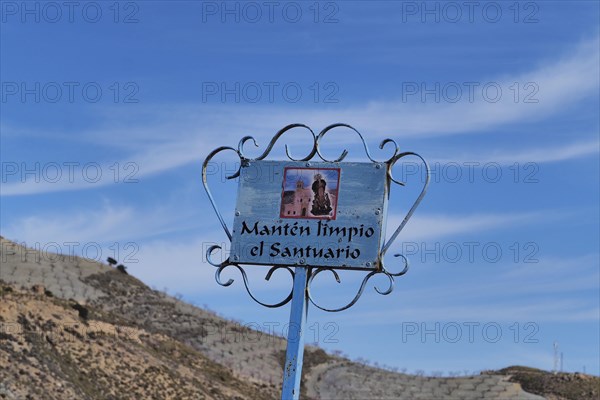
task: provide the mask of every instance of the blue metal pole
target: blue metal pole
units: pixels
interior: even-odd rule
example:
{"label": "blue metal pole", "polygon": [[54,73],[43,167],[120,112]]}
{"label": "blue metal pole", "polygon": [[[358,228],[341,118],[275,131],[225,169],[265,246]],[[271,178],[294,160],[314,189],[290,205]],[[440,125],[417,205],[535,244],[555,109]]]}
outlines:
{"label": "blue metal pole", "polygon": [[295,272],[293,294],[291,305],[290,319],[287,342],[286,358],[283,375],[282,400],[298,400],[300,393],[300,386],[303,360],[304,346],[304,336],[307,317],[308,305],[308,300],[306,292],[308,275],[308,268],[300,267],[296,267]]}

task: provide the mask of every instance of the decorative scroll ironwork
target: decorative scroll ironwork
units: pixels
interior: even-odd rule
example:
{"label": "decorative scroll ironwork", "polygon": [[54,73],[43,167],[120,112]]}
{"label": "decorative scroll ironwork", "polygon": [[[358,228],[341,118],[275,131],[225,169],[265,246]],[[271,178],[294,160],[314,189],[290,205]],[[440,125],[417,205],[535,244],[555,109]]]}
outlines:
{"label": "decorative scroll ironwork", "polygon": [[[390,145],[394,153],[387,159],[383,161],[378,161],[372,157],[367,144],[360,132],[349,124],[338,123],[327,126],[317,135],[306,125],[297,123],[288,125],[277,132],[266,147],[262,154],[254,158],[247,157],[244,150],[245,143],[251,140],[256,148],[258,145],[254,137],[250,136],[243,137],[236,148],[228,146],[221,146],[211,152],[205,159],[202,169],[202,179],[204,188],[221,225],[230,241],[232,240],[232,235],[217,206],[208,185],[207,168],[210,162],[217,154],[227,151],[234,152],[239,158],[240,164],[237,170],[225,178],[234,179],[240,177],[241,167],[255,161],[264,160],[272,151],[276,143],[286,132],[299,128],[307,129],[312,139],[309,154],[302,158],[293,158],[287,144],[285,148],[286,155],[290,161],[311,161],[316,155],[325,162],[335,163],[343,161],[349,153],[345,148],[335,160],[330,160],[324,157],[320,150],[321,143],[328,132],[336,128],[348,128],[358,135],[363,145],[366,156],[372,163],[383,163],[387,165],[388,193],[392,182],[403,187],[406,183],[393,178],[392,170],[395,164],[401,159],[411,156],[418,157],[425,167],[425,180],[419,195],[400,224],[388,240],[384,242],[380,250],[380,264],[379,268],[368,273],[364,278],[355,296],[346,304],[337,308],[329,308],[319,305],[311,293],[311,286],[316,277],[327,270],[332,274],[337,283],[341,283],[340,277],[335,269],[327,267],[313,267],[307,266],[301,268],[308,268],[307,296],[311,303],[320,309],[329,312],[337,312],[345,310],[353,306],[363,294],[366,287],[371,278],[382,275],[387,278],[387,287],[382,290],[375,285],[374,290],[381,295],[388,295],[393,291],[396,277],[404,275],[409,269],[408,259],[403,254],[393,254],[403,260],[403,269],[398,272],[389,271],[384,265],[384,257],[387,252],[405,226],[424,197],[430,181],[430,169],[425,159],[415,152],[401,152],[397,143],[392,139],[383,139],[378,148],[382,150]],[[284,299],[275,303],[267,303],[258,299],[251,290],[248,277],[243,267],[229,259],[219,263],[213,260],[213,253],[218,250],[222,250],[220,246],[214,244],[206,252],[208,262],[217,269],[215,275],[216,280],[219,285],[227,287],[233,284],[234,279],[229,279],[224,283],[221,278],[222,272],[229,267],[234,267],[241,273],[244,285],[251,298],[256,302],[266,307],[274,308],[283,306],[291,301],[293,287]],[[265,280],[269,281],[277,270],[287,270],[294,281],[294,271],[288,266],[274,266],[266,273]]]}

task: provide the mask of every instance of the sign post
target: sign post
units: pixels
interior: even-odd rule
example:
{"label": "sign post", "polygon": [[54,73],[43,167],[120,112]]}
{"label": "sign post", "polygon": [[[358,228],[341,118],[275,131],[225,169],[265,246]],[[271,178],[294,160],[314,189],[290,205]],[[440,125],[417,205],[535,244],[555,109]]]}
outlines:
{"label": "sign post", "polygon": [[308,310],[307,285],[307,268],[299,267],[295,269],[293,295],[291,305],[290,319],[287,342],[286,358],[283,375],[282,399],[299,399],[304,347],[304,336]]}
{"label": "sign post", "polygon": [[[408,269],[408,261],[402,254],[394,254],[403,259],[403,269],[396,273],[385,268],[384,256],[423,198],[429,183],[429,167],[421,156],[412,152],[400,152],[395,140],[386,139],[381,142],[380,150],[389,145],[393,148],[393,155],[383,162],[373,159],[361,134],[348,124],[332,124],[316,135],[306,124],[291,124],[277,132],[263,153],[254,159],[244,155],[244,144],[253,138],[249,136],[242,138],[237,148],[222,146],[210,153],[204,161],[202,173],[204,189],[231,244],[230,254],[224,262],[214,262],[213,253],[222,248],[216,244],[207,250],[207,261],[217,268],[216,279],[221,286],[230,286],[234,280],[221,281],[221,272],[228,267],[235,267],[241,273],[246,289],[253,300],[266,307],[280,307],[292,301],[283,379],[282,400],[299,399],[304,345],[304,334],[309,302],[322,310],[330,312],[342,311],[354,305],[361,296],[369,280],[378,274],[388,277],[388,287],[383,290],[374,287],[379,294],[387,295],[393,291],[394,279],[405,274]],[[391,184],[406,185],[392,176],[392,169],[399,160],[409,155],[421,160],[425,169],[425,179],[420,193],[401,223],[386,242],[385,240],[386,218]],[[208,173],[213,157],[224,151],[234,152],[240,159],[239,169],[227,179],[238,179],[238,194],[232,230],[226,224],[208,187]],[[315,278],[324,271],[331,272],[339,284],[340,280],[337,270],[368,271],[357,293],[351,301],[340,307],[331,309],[319,305],[311,295],[310,288]],[[292,289],[284,299],[276,303],[263,303],[251,292],[244,265],[271,265],[264,279],[268,281],[276,270],[286,270],[293,279]],[[335,128],[346,128],[356,133],[362,141],[368,162],[343,162],[348,153],[345,149],[336,160],[328,160],[320,153],[320,145],[326,133]],[[292,158],[286,145],[287,161],[269,161],[265,160],[283,133],[299,128],[306,130],[312,135],[310,153],[302,159]]]}

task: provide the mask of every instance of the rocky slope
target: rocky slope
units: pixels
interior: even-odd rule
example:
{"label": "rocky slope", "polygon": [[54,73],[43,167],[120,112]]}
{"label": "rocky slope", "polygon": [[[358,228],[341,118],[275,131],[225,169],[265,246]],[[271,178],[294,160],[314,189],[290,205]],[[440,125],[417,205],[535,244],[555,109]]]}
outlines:
{"label": "rocky slope", "polygon": [[165,335],[148,331],[121,321],[116,322],[112,316],[96,308],[48,296],[50,292],[35,294],[21,291],[0,282],[0,320],[3,329],[0,334],[0,398],[14,399],[230,399],[267,398],[275,396],[275,388],[236,378],[229,369],[209,359],[200,352]]}
{"label": "rocky slope", "polygon": [[564,372],[553,373],[532,368],[520,366],[513,366],[497,371],[491,371],[490,374],[499,374],[509,376],[511,382],[518,382],[528,392],[541,394],[550,400],[573,399],[600,399],[600,378],[582,373],[562,373]]}

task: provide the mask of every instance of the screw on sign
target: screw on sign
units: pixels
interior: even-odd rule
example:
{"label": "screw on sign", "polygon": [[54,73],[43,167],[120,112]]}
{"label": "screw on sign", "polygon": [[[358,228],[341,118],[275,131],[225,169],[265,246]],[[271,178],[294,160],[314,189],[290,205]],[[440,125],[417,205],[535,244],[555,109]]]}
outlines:
{"label": "screw on sign", "polygon": [[[317,136],[311,128],[303,124],[291,124],[278,131],[260,156],[253,158],[245,157],[244,148],[247,141],[257,142],[250,136],[243,137],[237,147],[221,146],[211,152],[204,161],[202,172],[203,185],[215,212],[231,244],[230,257],[221,263],[214,261],[213,253],[222,248],[218,245],[209,246],[206,253],[208,262],[217,268],[216,276],[217,284],[229,287],[235,280],[221,281],[221,272],[228,267],[237,268],[252,299],[265,307],[276,308],[291,302],[290,320],[283,378],[282,400],[299,399],[304,346],[304,336],[309,302],[319,309],[329,312],[343,311],[353,306],[361,296],[368,281],[374,276],[383,275],[388,278],[388,286],[385,290],[375,289],[380,294],[387,295],[393,291],[394,279],[408,272],[408,260],[402,254],[394,254],[403,260],[403,269],[399,272],[390,272],[384,265],[385,255],[424,197],[429,183],[429,168],[425,160],[417,153],[400,151],[394,139],[384,139],[379,148],[391,147],[394,153],[385,162],[373,159],[361,133],[350,125],[338,123],[327,126]],[[419,195],[400,224],[386,241],[384,230],[391,184],[406,185],[392,176],[392,168],[398,161],[411,156],[418,158],[424,165],[426,177]],[[226,179],[238,179],[238,193],[232,228],[228,227],[216,204],[208,185],[207,168],[214,157],[221,152],[233,152],[240,158],[239,168]],[[350,302],[337,308],[327,308],[320,305],[309,290],[315,278],[327,270],[340,283],[338,270],[350,270],[367,272],[357,293]],[[259,300],[251,290],[245,269],[245,265],[268,265],[267,282],[277,270],[286,270],[293,279],[292,289],[280,302],[268,303]],[[329,160],[322,155],[319,147],[327,132],[336,128],[347,128],[357,134],[362,141],[368,162],[343,162],[348,153],[345,149],[337,159]],[[310,135],[310,152],[302,159],[292,158],[286,144],[287,161],[265,160],[280,137],[288,131],[307,131]]]}

